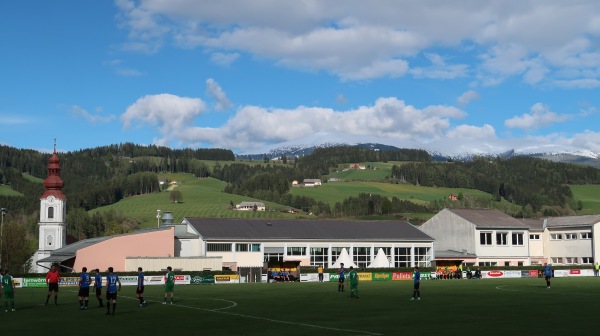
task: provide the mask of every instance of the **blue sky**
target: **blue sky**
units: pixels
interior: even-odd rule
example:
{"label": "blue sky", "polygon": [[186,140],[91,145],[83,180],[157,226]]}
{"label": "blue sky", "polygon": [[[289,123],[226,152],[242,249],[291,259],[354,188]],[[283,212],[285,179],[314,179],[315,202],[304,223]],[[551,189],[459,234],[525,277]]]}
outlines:
{"label": "blue sky", "polygon": [[165,0],[126,1],[27,0],[2,2],[0,6],[0,32],[2,48],[0,67],[0,144],[49,151],[56,137],[58,150],[67,151],[126,142],[163,145],[175,148],[228,148],[237,153],[261,153],[274,144],[300,142],[316,134],[367,138],[402,147],[416,147],[445,152],[496,152],[519,148],[572,148],[600,153],[600,8],[595,1],[476,1],[347,1],[225,0],[221,1]]}

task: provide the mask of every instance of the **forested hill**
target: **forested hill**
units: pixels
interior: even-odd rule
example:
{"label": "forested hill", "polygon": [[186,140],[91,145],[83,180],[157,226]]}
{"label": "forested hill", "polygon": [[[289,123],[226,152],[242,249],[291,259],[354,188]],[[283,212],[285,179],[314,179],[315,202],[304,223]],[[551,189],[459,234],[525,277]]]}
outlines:
{"label": "forested hill", "polygon": [[562,208],[574,208],[571,189],[568,184],[600,184],[600,169],[574,164],[560,163],[528,157],[515,157],[508,159],[497,158],[493,159],[480,157],[466,162],[432,163],[409,163],[393,166],[391,177],[400,181],[422,186],[478,189],[496,195],[497,199],[504,198],[513,203],[531,206],[532,212],[537,212],[545,206],[558,206]]}
{"label": "forested hill", "polygon": [[[69,200],[70,207],[81,207],[87,210],[116,202],[124,197],[158,191],[158,178],[156,173],[168,172],[175,173],[179,172],[192,173],[198,176],[206,176],[210,175],[209,168],[199,160],[233,161],[235,157],[231,150],[219,149],[174,149],[158,146],[145,146],[128,143],[123,143],[59,154],[62,180],[66,182],[63,191]],[[10,185],[12,189],[22,193],[25,197],[12,197],[0,196],[3,206],[13,209],[21,209],[26,213],[34,212],[39,206],[39,197],[43,192],[43,185],[23,175],[23,173],[39,179],[45,179],[47,175],[47,165],[51,154],[5,146],[0,146],[0,184]]]}

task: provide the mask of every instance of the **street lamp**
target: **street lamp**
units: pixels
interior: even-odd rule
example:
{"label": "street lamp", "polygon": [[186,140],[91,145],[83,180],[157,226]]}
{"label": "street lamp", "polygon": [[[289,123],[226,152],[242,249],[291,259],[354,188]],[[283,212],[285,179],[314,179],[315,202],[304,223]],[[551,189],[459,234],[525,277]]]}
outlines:
{"label": "street lamp", "polygon": [[161,210],[159,209],[157,210],[156,210],[157,226],[158,227],[160,227],[160,221],[161,215],[160,217]]}
{"label": "street lamp", "polygon": [[2,255],[3,241],[2,236],[2,232],[4,217],[7,213],[9,211],[5,208],[0,208],[1,219],[0,222],[0,268],[2,265],[2,261],[1,257]]}

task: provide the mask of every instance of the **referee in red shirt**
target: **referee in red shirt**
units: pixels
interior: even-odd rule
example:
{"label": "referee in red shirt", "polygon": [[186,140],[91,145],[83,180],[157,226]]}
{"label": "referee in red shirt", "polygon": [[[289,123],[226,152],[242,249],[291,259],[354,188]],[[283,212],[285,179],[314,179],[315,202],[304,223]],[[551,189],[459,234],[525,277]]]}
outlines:
{"label": "referee in red shirt", "polygon": [[58,286],[60,279],[60,275],[56,267],[56,265],[52,265],[50,271],[47,273],[46,278],[46,282],[48,286],[48,293],[45,305],[48,305],[48,302],[53,291],[54,293],[54,302],[56,306],[57,304]]}

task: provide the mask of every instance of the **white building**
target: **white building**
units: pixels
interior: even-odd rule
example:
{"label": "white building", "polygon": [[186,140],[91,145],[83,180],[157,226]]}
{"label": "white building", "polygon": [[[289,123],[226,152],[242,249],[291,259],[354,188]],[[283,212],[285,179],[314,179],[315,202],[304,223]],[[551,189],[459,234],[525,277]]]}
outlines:
{"label": "white building", "polygon": [[49,160],[48,171],[48,175],[43,183],[45,190],[44,194],[40,198],[40,218],[38,223],[39,233],[39,239],[38,250],[32,258],[31,272],[44,273],[51,267],[50,263],[38,263],[38,261],[49,257],[53,251],[61,248],[66,245],[66,198],[62,191],[64,184],[60,176],[60,169],[59,160],[55,146],[53,154]]}
{"label": "white building", "polygon": [[319,179],[304,179],[303,182],[304,187],[311,187],[320,186],[322,185],[322,181]]}
{"label": "white building", "polygon": [[435,249],[436,261],[445,261],[452,260],[458,263],[476,264],[483,266],[519,266],[531,264],[529,252],[529,228],[520,221],[495,209],[444,209],[422,225],[421,230],[435,239]]}
{"label": "white building", "polygon": [[266,207],[264,203],[262,202],[249,202],[245,201],[238,204],[236,204],[236,210],[245,211],[266,211]]}
{"label": "white building", "polygon": [[176,230],[176,238],[186,236],[181,243],[180,256],[195,255],[203,257],[221,257],[224,266],[233,269],[240,267],[272,267],[279,264],[288,263],[305,266],[322,266],[326,268],[332,267],[343,249],[346,249],[353,262],[360,267],[367,267],[375,258],[381,248],[394,267],[430,266],[433,258],[433,239],[409,223],[393,221],[352,221],[277,219],[238,219],[216,218],[184,218],[181,223],[187,228]]}
{"label": "white building", "polygon": [[600,241],[593,236],[600,230],[600,215],[570,216],[536,219],[516,219],[497,210],[489,209],[444,209],[421,226],[421,230],[434,238],[436,262],[452,261],[485,266],[516,266],[548,263],[556,265],[591,265],[600,259]]}
{"label": "white building", "polygon": [[600,230],[600,215],[586,215],[584,216],[572,216],[558,217],[543,219],[543,232],[542,239],[544,247],[544,256],[547,262],[557,265],[582,264],[592,264],[600,259],[600,243],[594,237]]}

